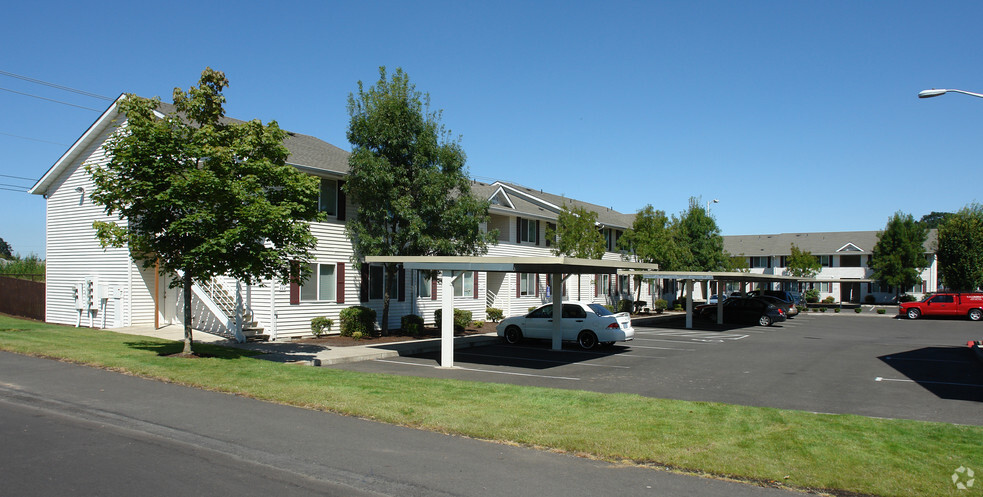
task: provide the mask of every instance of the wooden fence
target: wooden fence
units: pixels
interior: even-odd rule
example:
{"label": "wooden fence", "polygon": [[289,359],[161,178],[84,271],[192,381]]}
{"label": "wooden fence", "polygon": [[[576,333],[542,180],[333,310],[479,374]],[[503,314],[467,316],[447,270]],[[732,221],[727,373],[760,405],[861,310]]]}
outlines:
{"label": "wooden fence", "polygon": [[45,317],[45,281],[35,281],[5,276],[0,276],[0,313],[20,316],[43,321]]}

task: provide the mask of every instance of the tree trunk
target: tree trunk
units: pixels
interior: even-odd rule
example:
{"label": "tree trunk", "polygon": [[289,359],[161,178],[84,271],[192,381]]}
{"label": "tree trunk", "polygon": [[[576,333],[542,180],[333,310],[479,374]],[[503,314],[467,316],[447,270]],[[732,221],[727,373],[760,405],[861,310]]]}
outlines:
{"label": "tree trunk", "polygon": [[382,336],[388,336],[388,322],[390,302],[390,290],[392,286],[392,278],[395,277],[395,265],[391,265],[387,264],[385,267],[383,305],[382,317],[380,324]]}
{"label": "tree trunk", "polygon": [[186,270],[183,278],[184,290],[184,346],[182,354],[188,355],[192,354],[192,279],[190,273]]}

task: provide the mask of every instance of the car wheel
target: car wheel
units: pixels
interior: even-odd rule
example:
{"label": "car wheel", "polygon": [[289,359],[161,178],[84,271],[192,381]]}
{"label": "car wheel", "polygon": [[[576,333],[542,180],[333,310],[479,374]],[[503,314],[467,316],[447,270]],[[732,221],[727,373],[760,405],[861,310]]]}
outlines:
{"label": "car wheel", "polygon": [[762,315],[759,319],[759,325],[764,326],[770,326],[772,323],[772,319],[770,316],[766,315]]}
{"label": "car wheel", "polygon": [[587,330],[583,330],[578,336],[578,343],[583,349],[588,350],[594,348],[598,343],[597,337],[594,332]]}
{"label": "car wheel", "polygon": [[907,310],[907,317],[912,320],[917,319],[920,315],[920,311],[916,308],[912,308]]}
{"label": "car wheel", "polygon": [[971,309],[968,314],[969,319],[973,321],[979,321],[982,317],[983,319],[983,312],[979,309]]}
{"label": "car wheel", "polygon": [[518,327],[513,325],[506,328],[504,332],[504,338],[506,343],[513,345],[518,343],[522,340],[522,335],[521,331]]}

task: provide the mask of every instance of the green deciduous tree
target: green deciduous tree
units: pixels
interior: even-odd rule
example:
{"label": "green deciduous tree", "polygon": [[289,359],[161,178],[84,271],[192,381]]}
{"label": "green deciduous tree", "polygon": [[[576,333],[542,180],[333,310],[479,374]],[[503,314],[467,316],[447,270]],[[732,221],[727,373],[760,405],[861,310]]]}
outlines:
{"label": "green deciduous tree", "polygon": [[873,249],[871,266],[873,271],[872,277],[883,284],[896,287],[896,294],[900,294],[902,288],[908,288],[920,281],[920,273],[928,264],[925,255],[924,244],[927,238],[928,230],[925,226],[915,221],[912,215],[903,213],[899,211],[890,218],[884,230],[878,234],[878,240]]}
{"label": "green deciduous tree", "polygon": [[802,251],[793,243],[790,248],[791,255],[786,259],[787,274],[794,277],[808,279],[813,278],[820,272],[822,268],[820,260],[808,251]]}
{"label": "green deciduous tree", "polygon": [[939,212],[933,211],[929,214],[923,215],[919,222],[929,229],[936,229],[946,220],[953,215],[953,213],[947,212]]}
{"label": "green deciduous tree", "polygon": [[13,258],[12,249],[9,243],[0,238],[0,258],[9,259]]}
{"label": "green deciduous tree", "polygon": [[567,256],[588,259],[600,259],[605,251],[605,241],[603,236],[596,226],[597,213],[582,207],[570,208],[564,204],[558,215],[556,229],[548,226],[546,232],[547,239],[556,241],[551,246],[551,253],[555,256]]}
{"label": "green deciduous tree", "polygon": [[[633,256],[637,262],[656,263],[661,270],[673,270],[678,265],[679,251],[671,229],[670,221],[664,211],[654,209],[650,203],[638,211],[631,227],[618,240],[618,247],[626,253],[624,257],[629,260]],[[640,299],[641,291],[641,276],[635,278],[638,295],[635,300]]]}
{"label": "green deciduous tree", "polygon": [[742,254],[741,255],[733,256],[729,254],[726,254],[726,261],[724,270],[730,272],[737,272],[750,273],[750,268],[748,258]]}
{"label": "green deciduous tree", "polygon": [[723,248],[723,239],[720,234],[720,230],[713,218],[709,216],[697,197],[690,197],[688,209],[680,214],[678,218],[673,219],[672,228],[676,242],[680,252],[680,258],[678,270],[695,271],[718,271],[726,267],[726,258]]}
{"label": "green deciduous tree", "polygon": [[287,283],[292,265],[293,260],[306,260],[316,241],[307,222],[317,218],[318,181],[285,164],[288,152],[282,144],[285,134],[273,121],[264,126],[260,121],[232,122],[224,117],[222,90],[229,85],[224,73],[207,68],[202,73],[198,87],[173,92],[175,112],[159,117],[160,98],[147,99],[129,95],[119,102],[119,111],[126,116],[126,123],[104,146],[112,160],[104,167],[86,165],[95,182],[93,201],[104,206],[108,214],[116,214],[124,223],[94,222],[98,237],[104,246],[127,246],[134,258],[149,267],[159,260],[161,273],[182,275],[171,284],[184,287],[185,354],[191,354],[192,304],[192,283],[227,274],[250,283],[260,278],[275,278]]}
{"label": "green deciduous tree", "polygon": [[[480,225],[488,220],[488,202],[473,197],[465,165],[465,156],[458,139],[451,139],[440,121],[441,113],[429,110],[429,96],[416,90],[400,68],[389,78],[383,66],[378,82],[366,90],[360,80],[357,93],[348,95],[350,121],[347,136],[353,148],[349,159],[350,173],[343,190],[355,200],[356,214],[346,221],[346,232],[353,244],[355,264],[367,256],[479,255],[487,253],[487,243],[495,243],[497,232],[482,233]],[[390,290],[398,268],[397,264],[387,264],[385,288],[381,326],[384,334],[388,333]]]}
{"label": "green deciduous tree", "polygon": [[983,285],[983,206],[975,203],[964,208],[944,221],[938,228],[938,272],[946,288],[963,291],[974,291]]}

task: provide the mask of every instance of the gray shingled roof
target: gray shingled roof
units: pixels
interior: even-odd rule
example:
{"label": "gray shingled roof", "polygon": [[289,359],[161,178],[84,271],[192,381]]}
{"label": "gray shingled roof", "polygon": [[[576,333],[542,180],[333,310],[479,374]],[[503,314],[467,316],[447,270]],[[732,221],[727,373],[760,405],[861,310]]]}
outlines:
{"label": "gray shingled roof", "polygon": [[[871,254],[874,246],[877,242],[877,235],[881,231],[849,231],[843,232],[791,233],[752,235],[724,236],[724,250],[733,255],[758,256],[773,256],[790,255],[790,248],[793,243],[800,249],[816,255],[831,255],[849,244],[856,246],[860,251],[848,249],[838,253]],[[928,239],[924,245],[926,253],[935,253],[935,247],[937,230],[932,229],[929,233]]]}
{"label": "gray shingled roof", "polygon": [[[515,184],[500,181],[490,184],[475,181],[472,185],[472,190],[475,195],[488,200],[500,187],[506,186],[515,190],[506,189],[505,192],[515,207],[514,211],[506,205],[494,206],[516,214],[557,219],[557,213],[528,198],[532,197],[556,206],[581,207],[598,214],[597,221],[606,226],[625,229],[631,227],[635,217],[635,214],[624,214],[609,208],[530,188]],[[515,194],[516,190],[521,194]]]}

